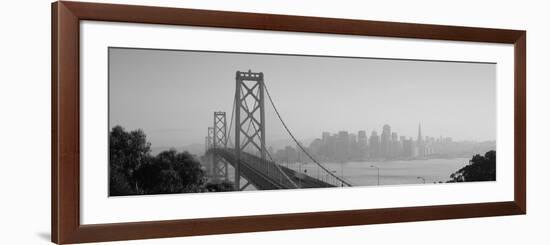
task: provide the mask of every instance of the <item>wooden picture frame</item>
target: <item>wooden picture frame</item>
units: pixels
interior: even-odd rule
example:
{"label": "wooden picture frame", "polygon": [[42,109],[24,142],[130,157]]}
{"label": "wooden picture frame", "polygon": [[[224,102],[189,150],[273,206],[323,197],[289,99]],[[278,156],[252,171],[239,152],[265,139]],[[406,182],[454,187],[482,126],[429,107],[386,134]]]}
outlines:
{"label": "wooden picture frame", "polygon": [[[52,4],[52,78],[52,103],[51,207],[51,240],[58,244],[186,236],[229,233],[281,230],[418,221],[526,214],[526,31],[402,23],[294,16],[169,8],[59,1]],[[84,20],[194,26],[248,29],[386,37],[514,44],[514,80],[515,88],[514,109],[515,115],[514,130],[515,141],[514,164],[514,201],[504,202],[356,210],[231,217],[91,225],[80,225],[80,135],[80,87],[79,82],[80,68],[79,23]]]}

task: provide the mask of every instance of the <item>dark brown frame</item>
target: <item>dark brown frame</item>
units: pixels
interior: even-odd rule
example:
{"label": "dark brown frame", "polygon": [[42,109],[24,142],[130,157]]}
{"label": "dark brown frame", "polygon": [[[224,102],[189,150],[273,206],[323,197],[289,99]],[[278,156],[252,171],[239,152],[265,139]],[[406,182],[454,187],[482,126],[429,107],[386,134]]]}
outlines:
{"label": "dark brown frame", "polygon": [[[63,1],[52,3],[52,61],[52,102],[51,208],[51,239],[58,244],[200,235],[342,226],[447,219],[526,214],[526,31],[434,25],[326,18],[186,9],[72,2]],[[514,45],[515,117],[514,201],[486,203],[358,210],[215,218],[91,225],[80,225],[79,188],[80,146],[79,47],[79,24],[80,20],[88,20],[232,28],[354,35],[406,38],[503,43]]]}

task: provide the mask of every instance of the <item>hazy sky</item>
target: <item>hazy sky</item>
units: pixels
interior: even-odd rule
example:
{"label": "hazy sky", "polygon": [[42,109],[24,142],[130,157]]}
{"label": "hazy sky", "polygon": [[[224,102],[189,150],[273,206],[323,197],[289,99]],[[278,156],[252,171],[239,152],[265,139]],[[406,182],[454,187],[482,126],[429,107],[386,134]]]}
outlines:
{"label": "hazy sky", "polygon": [[[366,129],[369,136],[372,130],[381,132],[383,124],[388,124],[399,136],[416,137],[418,124],[422,124],[423,134],[435,137],[448,136],[456,140],[495,140],[496,130],[496,64],[374,59],[226,53],[111,48],[109,53],[110,127],[121,125],[128,130],[140,128],[144,130],[153,147],[179,147],[191,144],[203,144],[207,131],[207,127],[213,125],[213,111],[226,111],[229,122],[235,90],[235,74],[237,70],[244,71],[263,72],[266,85],[284,119],[297,138],[307,140],[320,136],[323,131],[336,132],[342,130],[353,132]],[[289,139],[271,107],[266,99],[266,142]]]}

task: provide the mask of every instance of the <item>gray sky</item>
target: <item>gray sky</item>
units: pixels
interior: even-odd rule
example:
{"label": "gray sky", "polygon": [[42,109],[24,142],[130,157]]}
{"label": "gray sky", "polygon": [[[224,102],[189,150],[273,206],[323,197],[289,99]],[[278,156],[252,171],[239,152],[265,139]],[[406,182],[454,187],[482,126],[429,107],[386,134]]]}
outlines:
{"label": "gray sky", "polygon": [[[352,132],[366,129],[369,136],[372,130],[380,132],[386,123],[401,136],[416,137],[418,124],[422,124],[423,134],[435,137],[448,136],[456,140],[495,140],[496,130],[496,65],[492,64],[352,58],[318,57],[156,50],[111,48],[109,55],[110,75],[109,79],[110,97],[110,127],[121,125],[128,130],[140,128],[144,130],[153,147],[179,147],[191,144],[203,144],[207,131],[207,127],[213,125],[213,111],[226,111],[229,122],[235,87],[235,74],[237,70],[244,71],[263,72],[266,85],[284,119],[297,138],[306,140],[321,136],[322,131],[336,132],[343,129]],[[266,99],[266,142],[290,140]]]}

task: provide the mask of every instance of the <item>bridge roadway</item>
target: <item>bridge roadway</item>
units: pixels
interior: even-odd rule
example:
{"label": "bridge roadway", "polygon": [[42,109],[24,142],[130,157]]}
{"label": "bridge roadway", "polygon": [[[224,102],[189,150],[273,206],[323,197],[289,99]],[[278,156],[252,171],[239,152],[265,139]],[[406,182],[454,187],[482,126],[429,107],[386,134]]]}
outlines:
{"label": "bridge roadway", "polygon": [[[240,166],[241,176],[248,180],[253,186],[260,190],[287,189],[310,188],[337,187],[336,186],[325,182],[302,173],[297,172],[293,170],[277,164],[275,162],[261,159],[261,158],[246,152],[241,152],[241,162]],[[236,157],[234,149],[230,148],[212,148],[206,153],[218,155],[234,167],[236,163]]]}

